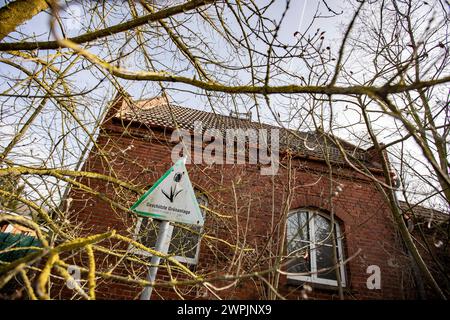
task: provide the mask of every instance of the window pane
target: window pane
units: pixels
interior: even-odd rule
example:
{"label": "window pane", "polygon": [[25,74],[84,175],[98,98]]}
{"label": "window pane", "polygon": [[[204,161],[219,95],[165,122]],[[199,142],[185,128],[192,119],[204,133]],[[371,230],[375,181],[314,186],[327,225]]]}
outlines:
{"label": "window pane", "polygon": [[288,241],[294,239],[298,240],[309,241],[309,237],[308,214],[305,212],[300,212],[292,214],[288,217],[287,226],[287,237]]}
{"label": "window pane", "polygon": [[[316,254],[316,258],[317,268],[318,271],[323,268],[330,268],[334,266],[333,257],[333,248],[330,246],[317,246],[315,250]],[[336,277],[336,270],[332,270],[318,273],[317,276],[319,278],[333,280],[337,280]]]}
{"label": "window pane", "polygon": [[315,214],[314,217],[315,239],[316,243],[332,245],[332,237],[330,233],[331,231],[331,224],[329,220],[322,216],[318,214]]}
{"label": "window pane", "polygon": [[288,252],[290,253],[287,265],[287,271],[294,273],[308,272],[311,270],[310,265],[310,255],[309,244],[305,242],[299,241],[291,241],[288,244]]}
{"label": "window pane", "polygon": [[309,236],[308,213],[306,212],[299,212],[289,215],[287,223],[287,250],[289,257],[287,264],[287,271],[293,273],[302,273],[311,271],[310,262]]}
{"label": "window pane", "polygon": [[309,249],[309,243],[307,242],[292,240],[288,242],[287,247],[287,251],[290,256],[304,256],[308,254],[306,253]]}
{"label": "window pane", "polygon": [[179,227],[174,227],[171,242],[169,248],[169,253],[174,254],[181,257],[195,258],[197,248],[199,241],[199,235],[196,233],[200,233],[201,229],[200,227],[192,226],[185,226],[195,232],[193,232],[183,229]]}
{"label": "window pane", "polygon": [[[305,273],[310,272],[310,264],[309,259],[297,258],[292,258],[287,264],[287,271],[291,273]],[[310,274],[306,274],[303,276],[310,276]]]}
{"label": "window pane", "polygon": [[142,218],[142,220],[137,239],[137,241],[150,248],[154,248],[156,241],[157,237],[157,233],[159,229],[159,223],[157,222],[153,222],[155,221],[150,218]]}

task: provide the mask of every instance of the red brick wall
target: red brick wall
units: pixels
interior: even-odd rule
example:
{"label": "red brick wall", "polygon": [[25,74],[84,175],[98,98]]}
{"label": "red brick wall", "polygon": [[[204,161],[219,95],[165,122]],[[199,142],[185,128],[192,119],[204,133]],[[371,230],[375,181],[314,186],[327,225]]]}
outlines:
{"label": "red brick wall", "polygon": [[[208,235],[255,249],[251,252],[241,252],[241,263],[236,263],[235,251],[227,245],[211,238],[202,240],[199,264],[190,268],[197,273],[209,278],[225,274],[247,273],[264,270],[270,261],[284,227],[286,199],[289,195],[289,171],[280,167],[279,174],[273,177],[260,175],[257,165],[218,165],[209,167],[202,165],[188,165],[189,175],[194,185],[207,192],[210,208],[230,218],[218,217],[210,213],[206,216],[205,229]],[[415,297],[411,286],[412,275],[387,205],[382,196],[368,179],[343,166],[335,166],[332,183],[342,185],[344,191],[332,200],[335,214],[341,223],[342,231],[345,235],[344,250],[346,259],[360,251],[346,266],[347,285],[344,291],[347,299],[398,299]],[[125,130],[120,123],[109,120],[105,124],[97,141],[108,161],[103,158],[95,147],[82,170],[111,175],[145,189],[159,178],[171,165],[170,151],[172,147],[163,131],[132,127]],[[113,228],[125,236],[131,236],[135,218],[105,201],[79,190],[73,190],[70,195],[74,200],[70,209],[71,218],[82,227],[86,234],[99,233]],[[290,209],[309,207],[330,211],[328,170],[324,163],[302,159],[292,159]],[[217,292],[222,298],[251,299],[267,298],[268,288],[258,277],[246,278],[230,288]],[[114,280],[99,280],[97,298],[133,299],[138,298],[141,287]],[[80,180],[96,191],[117,201],[125,207],[129,207],[138,199],[139,195],[94,178]],[[103,254],[97,253],[98,270],[108,270],[118,263],[112,274],[127,276],[132,269],[138,275],[145,277],[146,270],[135,263],[112,258],[105,259]],[[289,284],[285,276],[281,276],[278,289],[280,293],[290,299],[300,299],[302,293],[300,285]],[[378,265],[381,269],[381,290],[369,290],[366,286],[368,265]],[[178,288],[188,298],[215,298],[203,286],[188,286]],[[311,298],[328,299],[338,299],[337,289],[312,285],[313,291],[307,295]],[[153,298],[176,299],[178,294],[171,288],[156,288]],[[212,282],[215,286],[228,285],[230,281]],[[167,277],[167,273],[161,268],[158,278]],[[126,249],[127,245],[119,244],[119,248]],[[64,289],[62,294],[67,296],[68,290]],[[85,256],[81,263],[86,265]],[[288,164],[286,157],[282,163]],[[267,244],[272,235],[272,242]],[[130,145],[134,146],[124,152]],[[112,241],[111,246],[118,245]]]}

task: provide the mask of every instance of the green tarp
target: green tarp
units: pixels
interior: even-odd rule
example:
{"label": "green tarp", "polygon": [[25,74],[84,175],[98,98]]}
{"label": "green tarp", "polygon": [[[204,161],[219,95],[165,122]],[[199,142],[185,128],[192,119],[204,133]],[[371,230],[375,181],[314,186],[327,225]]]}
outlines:
{"label": "green tarp", "polygon": [[41,243],[36,237],[20,234],[14,234],[10,233],[0,232],[0,261],[7,262],[11,262],[23,257],[30,253],[36,251],[31,249],[15,250],[10,251],[6,252],[1,252],[7,249],[11,248],[30,247],[41,247]]}

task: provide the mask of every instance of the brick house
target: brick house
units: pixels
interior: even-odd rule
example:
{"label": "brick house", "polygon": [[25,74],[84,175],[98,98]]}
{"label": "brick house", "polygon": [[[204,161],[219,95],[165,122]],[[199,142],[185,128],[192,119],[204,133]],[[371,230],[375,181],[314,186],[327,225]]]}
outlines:
{"label": "brick house", "polygon": [[[242,164],[187,164],[189,176],[196,190],[205,218],[205,227],[188,229],[174,225],[169,253],[195,273],[207,279],[216,287],[222,287],[217,293],[222,299],[266,299],[275,297],[271,287],[277,286],[277,293],[288,299],[301,299],[306,296],[313,299],[338,299],[339,279],[346,299],[401,299],[416,298],[420,279],[396,229],[388,204],[372,181],[347,164],[336,144],[322,132],[295,132],[280,128],[280,166],[276,175],[261,175],[261,165],[248,163]],[[97,140],[86,161],[82,170],[96,172],[115,177],[146,190],[172,165],[171,152],[178,142],[170,140],[175,127],[194,132],[193,121],[201,120],[204,128],[214,128],[223,133],[230,128],[271,130],[275,127],[235,116],[226,116],[167,104],[167,100],[163,97],[133,102],[118,96],[114,101],[103,123]],[[150,219],[138,218],[122,208],[129,208],[142,194],[122,189],[111,183],[96,179],[82,178],[82,182],[98,193],[96,197],[75,188],[70,192],[70,217],[86,235],[114,229],[119,233],[138,240],[151,248],[154,244],[158,226]],[[97,252],[97,270],[119,275],[144,278],[147,271],[137,260],[149,260],[149,254],[130,245],[111,241],[108,245],[124,254],[126,258]],[[142,287],[113,278],[99,280],[97,286],[97,299],[138,299]],[[214,292],[200,285],[191,284],[176,287],[156,286],[152,299],[215,299]],[[340,144],[354,164],[362,164],[381,180],[383,176],[379,161],[372,150],[364,150],[340,140]],[[176,277],[178,281],[190,280],[184,273],[165,268],[163,264],[158,273],[157,282]],[[380,270],[380,287],[370,288],[366,285],[375,267]],[[73,295],[73,290],[53,290],[53,295],[67,298]],[[86,264],[86,257],[74,257],[78,264]],[[121,204],[121,208],[111,204],[104,195]],[[277,273],[274,267],[279,261],[281,265]],[[334,261],[339,261],[339,266],[335,267]]]}

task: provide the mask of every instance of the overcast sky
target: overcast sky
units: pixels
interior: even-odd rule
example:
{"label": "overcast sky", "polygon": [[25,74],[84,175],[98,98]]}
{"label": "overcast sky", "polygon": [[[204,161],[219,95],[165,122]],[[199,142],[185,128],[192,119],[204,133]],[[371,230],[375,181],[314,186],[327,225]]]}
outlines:
{"label": "overcast sky", "polygon": [[[317,13],[324,18],[317,18],[314,24],[309,30],[309,34],[314,34],[318,28],[326,32],[324,46],[329,46],[334,50],[333,54],[337,55],[343,31],[353,13],[353,9],[348,5],[347,1],[327,1],[331,9],[339,15],[332,16],[321,0],[293,0],[287,13],[279,33],[279,38],[282,42],[295,43],[296,39],[295,33],[299,32],[303,34],[311,22],[312,17]],[[42,12],[20,27],[21,32],[30,35],[35,35],[40,40],[47,40],[49,33],[49,14]],[[45,157],[46,152],[39,149],[45,149],[45,134],[36,128],[24,139],[22,151],[30,158],[41,156]],[[73,36],[81,33],[79,26],[86,22],[80,6],[75,0],[62,13],[63,18],[71,18],[65,21],[68,36]],[[184,106],[202,110],[211,111],[210,107],[205,103],[205,99],[194,94],[181,91],[171,91],[173,101]],[[92,94],[105,99],[98,99],[90,108],[92,115],[83,113],[79,116],[94,117],[100,114],[101,109],[105,107],[107,100],[113,97],[115,91],[110,82],[106,81]],[[156,92],[154,83],[140,82],[128,82],[121,82],[134,98],[151,98]],[[17,129],[15,117],[23,115],[17,113],[9,118],[3,116],[1,130],[4,138],[0,138],[0,142],[3,146]],[[97,84],[97,80],[89,72],[77,74],[76,81],[79,88],[90,88]],[[360,118],[349,110],[343,107],[338,109],[338,120],[346,124],[355,122]],[[286,1],[276,1],[268,15],[279,22],[286,5]],[[38,119],[42,127],[50,127],[57,121],[51,115],[44,113],[42,118]],[[275,123],[273,116],[266,110],[262,110],[262,122]],[[382,141],[386,142],[395,138],[389,136],[389,130],[382,130]],[[72,149],[79,150],[84,141],[73,142]],[[7,68],[4,64],[0,64],[1,72],[16,72]],[[387,129],[389,122],[383,121],[378,129]],[[289,110],[280,110],[281,117],[286,119]],[[278,97],[273,97],[273,103],[282,102],[284,98]],[[133,61],[125,61],[125,66],[133,69]],[[345,138],[353,138],[346,132],[337,132]],[[216,111],[226,114],[230,111],[219,107]],[[284,122],[286,126],[295,127],[295,122]],[[5,90],[8,83],[0,83],[0,89]],[[294,62],[291,66],[292,70],[299,70]],[[354,126],[353,131],[362,130],[361,126]],[[246,105],[240,104],[241,111],[245,111]],[[412,151],[420,158],[420,154],[412,147]],[[75,160],[78,154],[74,151],[73,157]],[[1,6],[6,1],[0,0]],[[114,18],[109,23],[114,24]],[[167,1],[171,3],[181,1]],[[170,56],[165,58],[170,60]]]}

